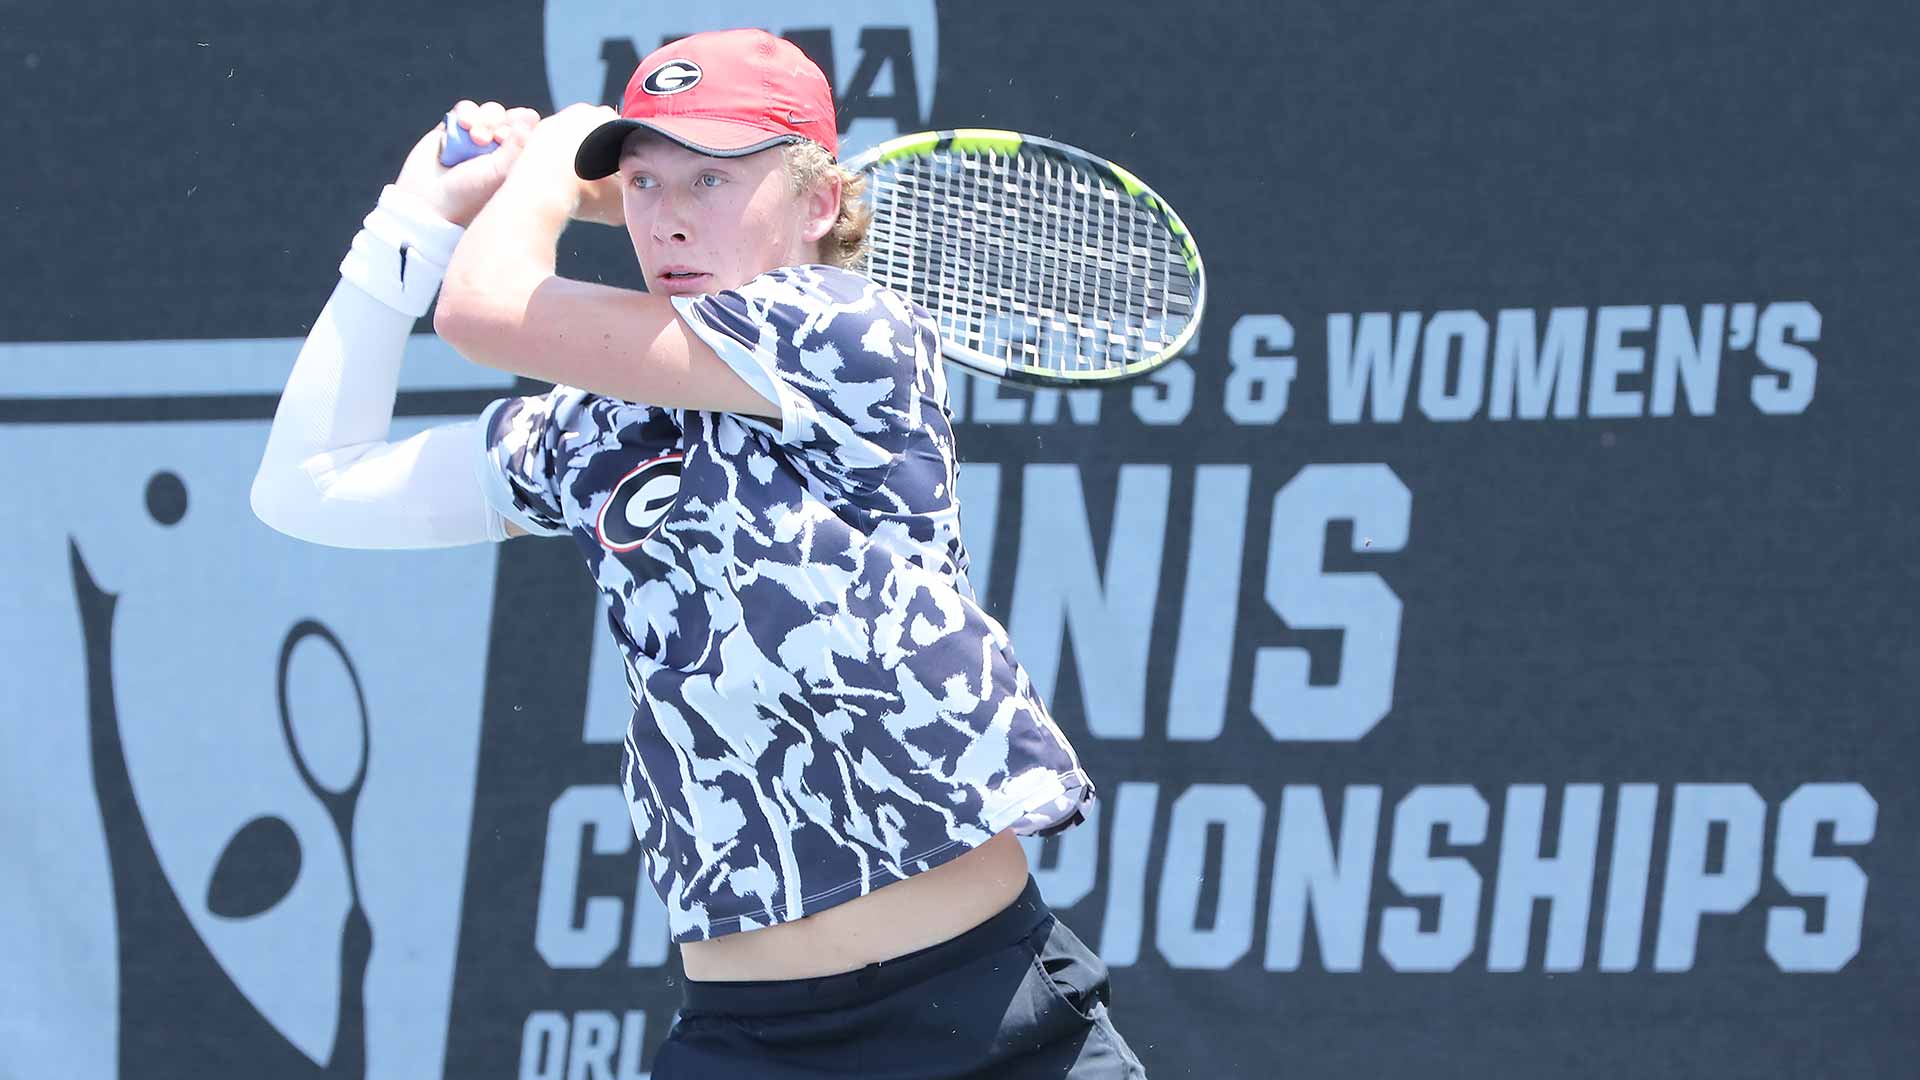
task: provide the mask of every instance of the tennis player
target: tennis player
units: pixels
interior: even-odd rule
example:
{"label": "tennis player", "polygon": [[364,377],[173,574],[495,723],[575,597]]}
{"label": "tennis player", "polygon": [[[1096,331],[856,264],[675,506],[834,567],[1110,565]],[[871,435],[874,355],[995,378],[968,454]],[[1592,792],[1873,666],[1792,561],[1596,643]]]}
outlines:
{"label": "tennis player", "polygon": [[[929,313],[858,273],[867,227],[855,175],[839,167],[832,93],[822,72],[791,44],[758,30],[698,34],[660,48],[635,70],[619,110],[576,105],[541,121],[531,110],[460,101],[455,117],[491,153],[447,169],[439,164],[440,129],[425,134],[356,237],[283,394],[251,496],[258,517],[292,536],[347,547],[436,547],[528,536],[570,536],[605,599],[635,702],[620,769],[631,816],[688,976],[680,1015],[655,1059],[654,1077],[1140,1077],[1145,1071],[1110,1022],[1107,968],[1043,903],[1016,836],[1049,834],[1080,822],[1095,788],[967,580],[944,376]],[[387,440],[403,343],[443,283],[434,326],[469,359],[556,384],[549,393],[499,399],[475,419]],[[570,219],[625,225],[648,287],[644,293],[557,277],[556,241]]]}

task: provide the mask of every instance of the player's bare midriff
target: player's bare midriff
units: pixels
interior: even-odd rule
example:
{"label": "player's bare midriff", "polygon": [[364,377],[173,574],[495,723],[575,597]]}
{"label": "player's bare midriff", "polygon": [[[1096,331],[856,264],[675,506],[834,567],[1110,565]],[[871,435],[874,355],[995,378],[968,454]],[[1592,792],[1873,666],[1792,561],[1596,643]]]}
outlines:
{"label": "player's bare midriff", "polygon": [[939,944],[973,928],[1007,907],[1019,896],[1030,874],[1026,854],[1010,829],[950,862],[798,920],[705,941],[683,943],[680,951],[687,978],[697,981],[733,981],[802,979],[841,973]]}

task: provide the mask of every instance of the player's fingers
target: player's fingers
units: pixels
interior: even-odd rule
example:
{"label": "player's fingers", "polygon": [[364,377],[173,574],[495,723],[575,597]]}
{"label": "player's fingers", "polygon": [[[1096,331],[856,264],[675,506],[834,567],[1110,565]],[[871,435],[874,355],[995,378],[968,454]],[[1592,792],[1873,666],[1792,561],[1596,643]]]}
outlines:
{"label": "player's fingers", "polygon": [[505,109],[497,102],[477,103],[469,99],[461,99],[453,108],[455,122],[466,128],[472,141],[483,145],[492,141],[497,128],[505,114]]}
{"label": "player's fingers", "polygon": [[498,101],[489,101],[479,105],[477,118],[472,127],[475,141],[484,144],[496,136],[506,125],[506,108]]}
{"label": "player's fingers", "polygon": [[480,105],[469,99],[461,99],[452,107],[453,122],[467,131],[469,139],[477,143],[485,142],[480,136]]}
{"label": "player's fingers", "polygon": [[539,121],[539,116],[536,110],[522,107],[508,110],[502,129],[503,134],[522,142],[529,136]]}

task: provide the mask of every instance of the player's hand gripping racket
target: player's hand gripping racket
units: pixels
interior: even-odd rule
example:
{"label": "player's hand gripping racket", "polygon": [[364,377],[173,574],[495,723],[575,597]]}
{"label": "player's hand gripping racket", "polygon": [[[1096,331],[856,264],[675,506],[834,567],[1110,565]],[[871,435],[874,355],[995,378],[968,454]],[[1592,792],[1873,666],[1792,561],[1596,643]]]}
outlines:
{"label": "player's hand gripping racket", "polygon": [[486,145],[477,144],[467,129],[457,122],[455,114],[451,111],[446,114],[443,126],[446,132],[439,160],[442,165],[450,167],[461,162],[496,150],[500,144],[497,138]]}
{"label": "player's hand gripping racket", "polygon": [[1113,382],[1146,374],[1173,359],[1194,338],[1204,306],[1205,278],[1197,246],[1170,206],[1130,172],[1093,154],[1048,140],[1006,131],[965,129],[907,135],[885,142],[845,163],[866,175],[873,218],[866,275],[904,294],[934,314],[946,357],[984,375],[1015,382],[1058,386]]}

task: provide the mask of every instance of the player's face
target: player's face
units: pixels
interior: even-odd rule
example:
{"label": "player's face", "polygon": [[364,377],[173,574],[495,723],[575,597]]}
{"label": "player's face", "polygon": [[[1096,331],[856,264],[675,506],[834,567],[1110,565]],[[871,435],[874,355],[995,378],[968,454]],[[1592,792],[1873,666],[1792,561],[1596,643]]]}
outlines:
{"label": "player's face", "polygon": [[650,292],[669,295],[694,294],[735,288],[772,268],[816,261],[818,233],[809,231],[811,197],[794,193],[778,148],[736,158],[708,157],[643,131],[628,138],[620,168],[626,225]]}

